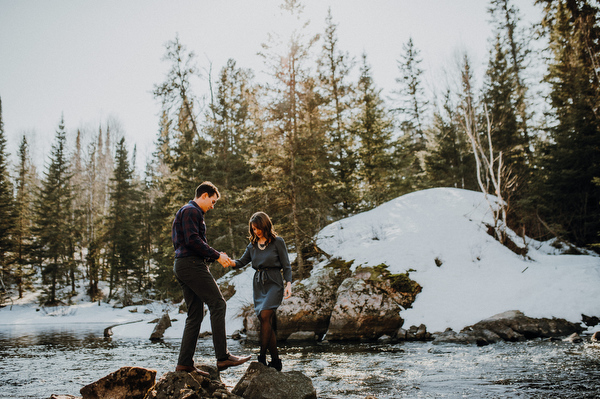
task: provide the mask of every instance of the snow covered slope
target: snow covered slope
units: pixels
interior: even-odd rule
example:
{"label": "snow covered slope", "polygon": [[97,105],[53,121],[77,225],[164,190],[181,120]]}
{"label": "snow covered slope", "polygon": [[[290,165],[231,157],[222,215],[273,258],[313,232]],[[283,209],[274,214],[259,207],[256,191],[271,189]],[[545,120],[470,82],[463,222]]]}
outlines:
{"label": "snow covered slope", "polygon": [[[331,255],[347,260],[355,260],[353,267],[360,265],[371,266],[385,263],[394,274],[411,270],[410,277],[424,287],[411,308],[401,312],[407,326],[425,324],[430,332],[441,331],[448,327],[457,330],[498,313],[509,310],[521,310],[529,317],[557,317],[580,323],[582,314],[600,317],[600,257],[592,255],[561,255],[549,244],[527,239],[529,260],[514,253],[487,234],[485,223],[493,223],[491,211],[482,193],[450,188],[437,188],[412,193],[393,200],[374,209],[331,224],[318,233],[317,242],[320,248]],[[523,240],[512,233],[512,237],[519,245],[524,246]]]}

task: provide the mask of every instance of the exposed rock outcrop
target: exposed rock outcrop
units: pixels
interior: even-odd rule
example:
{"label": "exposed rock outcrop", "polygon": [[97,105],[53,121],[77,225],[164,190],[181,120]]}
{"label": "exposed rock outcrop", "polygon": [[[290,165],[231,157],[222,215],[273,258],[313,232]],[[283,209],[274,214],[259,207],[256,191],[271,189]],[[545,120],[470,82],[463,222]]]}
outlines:
{"label": "exposed rock outcrop", "polygon": [[502,313],[481,321],[471,326],[466,327],[458,333],[450,329],[442,333],[436,334],[433,343],[456,343],[486,345],[500,341],[523,341],[528,339],[541,338],[563,337],[575,333],[581,333],[584,329],[578,324],[569,322],[563,319],[532,318],[525,316],[522,312],[514,310]]}
{"label": "exposed rock outcrop", "polygon": [[155,384],[156,370],[137,367],[122,367],[122,368],[106,376],[95,382],[84,387],[80,391],[84,399],[102,399],[106,398],[119,399],[143,399],[147,393]]}
{"label": "exposed rock outcrop", "polygon": [[340,285],[336,303],[332,312],[326,338],[331,341],[344,340],[373,340],[385,335],[394,335],[403,324],[400,312],[403,308],[385,292],[377,288],[368,281],[357,278],[348,278]]}
{"label": "exposed rock outcrop", "polygon": [[[328,328],[331,314],[336,303],[338,287],[346,277],[351,275],[350,268],[351,262],[346,262],[339,260],[334,260],[327,266],[319,270],[309,279],[303,281],[304,284],[294,284],[294,295],[282,303],[277,312],[278,323],[277,340],[319,340],[324,336]],[[252,306],[244,315],[244,326],[249,340],[258,341],[259,322]]]}
{"label": "exposed rock outcrop", "polygon": [[[385,265],[373,267],[358,267],[353,274],[350,268],[353,262],[346,262],[334,258],[329,264],[313,272],[310,278],[294,285],[294,295],[282,303],[277,312],[278,322],[278,340],[321,340],[324,336],[327,340],[338,341],[375,340],[383,336],[395,337],[403,322],[399,312],[404,308],[410,307],[421,288],[418,284],[408,278],[408,274],[390,275]],[[251,306],[244,314],[244,325],[248,339],[254,341],[258,341],[259,322]]]}

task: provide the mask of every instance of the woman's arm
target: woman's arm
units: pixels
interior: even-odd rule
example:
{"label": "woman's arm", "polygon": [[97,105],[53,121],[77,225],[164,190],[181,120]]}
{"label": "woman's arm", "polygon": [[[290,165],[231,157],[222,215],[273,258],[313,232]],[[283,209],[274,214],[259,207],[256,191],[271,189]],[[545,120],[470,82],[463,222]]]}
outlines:
{"label": "woman's arm", "polygon": [[292,272],[288,254],[284,239],[280,237],[277,237],[276,242],[276,247],[278,251],[279,259],[282,266],[283,273],[283,277],[286,282],[286,285],[284,291],[284,299],[291,297]]}
{"label": "woman's arm", "polygon": [[238,260],[234,260],[234,265],[231,266],[234,268],[239,268],[245,266],[252,261],[252,257],[251,252],[252,248],[252,244],[250,243],[246,248],[244,253],[240,259]]}

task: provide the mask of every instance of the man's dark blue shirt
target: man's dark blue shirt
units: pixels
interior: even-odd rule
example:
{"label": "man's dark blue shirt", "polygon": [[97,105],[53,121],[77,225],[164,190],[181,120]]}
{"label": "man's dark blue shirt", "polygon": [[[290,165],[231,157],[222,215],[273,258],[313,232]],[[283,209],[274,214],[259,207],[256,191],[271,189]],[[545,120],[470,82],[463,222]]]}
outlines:
{"label": "man's dark blue shirt", "polygon": [[197,203],[192,200],[177,211],[172,227],[172,239],[175,251],[175,258],[181,258],[191,256],[196,256],[210,260],[217,260],[221,254],[207,244],[206,235],[206,226],[204,220],[204,213]]}

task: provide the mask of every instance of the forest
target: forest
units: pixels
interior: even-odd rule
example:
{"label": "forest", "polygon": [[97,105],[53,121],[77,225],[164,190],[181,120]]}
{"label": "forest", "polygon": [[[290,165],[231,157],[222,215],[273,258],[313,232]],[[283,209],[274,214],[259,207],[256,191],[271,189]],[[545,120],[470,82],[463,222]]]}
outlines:
{"label": "forest", "polygon": [[[156,300],[181,300],[181,294],[172,272],[171,224],[176,210],[192,198],[196,186],[206,179],[218,187],[222,197],[207,218],[209,245],[238,258],[247,244],[249,216],[257,210],[266,211],[296,257],[293,266],[295,280],[308,275],[315,250],[314,235],[330,222],[374,208],[398,196],[433,187],[452,187],[481,191],[503,201],[493,234],[502,242],[502,227],[541,241],[553,237],[573,247],[598,248],[600,225],[600,7],[595,0],[535,0],[544,13],[535,26],[523,26],[515,0],[489,0],[489,14],[494,27],[484,81],[480,88],[474,82],[469,56],[465,53],[453,74],[458,85],[439,86],[435,96],[426,96],[420,51],[410,38],[397,58],[397,84],[391,97],[384,96],[375,82],[367,54],[351,55],[339,47],[336,22],[330,11],[319,36],[298,30],[283,42],[268,41],[259,51],[270,74],[268,82],[258,82],[254,72],[230,59],[211,80],[211,94],[208,106],[202,108],[190,82],[199,72],[196,55],[177,36],[166,44],[163,62],[169,67],[163,82],[156,82],[152,95],[162,106],[152,158],[147,160],[145,170],[136,170],[136,150],[130,152],[124,137],[110,121],[100,126],[91,143],[84,144],[79,130],[74,144],[68,147],[66,121],[60,120],[43,170],[37,170],[24,134],[16,154],[8,154],[0,104],[0,290],[20,297],[41,284],[41,304],[68,303],[79,287],[85,287],[91,300],[118,300],[125,305],[140,297]],[[531,81],[531,65],[544,65],[542,81]],[[300,13],[299,2],[290,0],[284,3],[289,13]],[[540,84],[544,87],[542,102],[535,102]],[[215,278],[225,273],[222,268],[214,267]]]}

